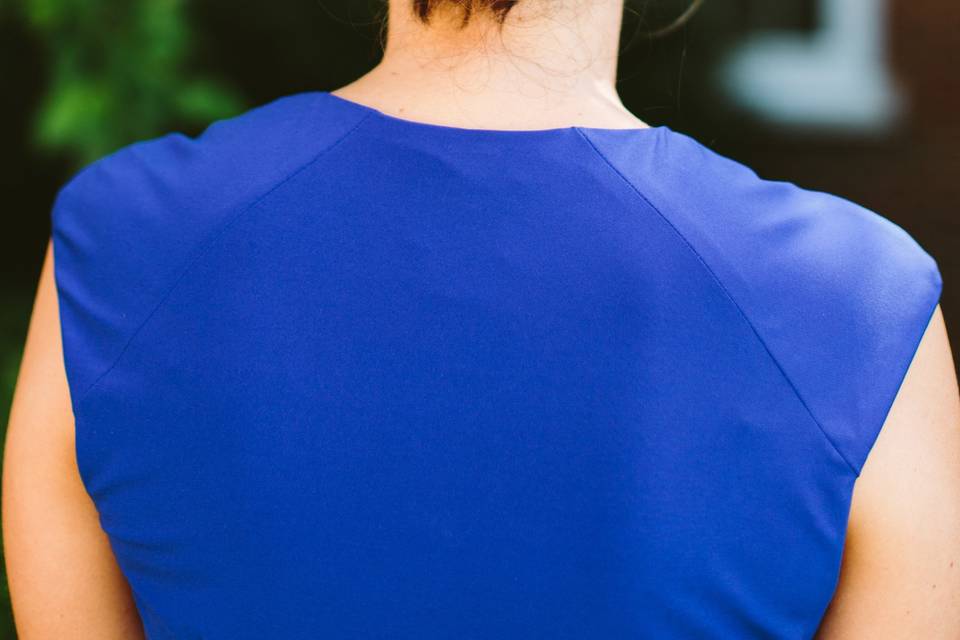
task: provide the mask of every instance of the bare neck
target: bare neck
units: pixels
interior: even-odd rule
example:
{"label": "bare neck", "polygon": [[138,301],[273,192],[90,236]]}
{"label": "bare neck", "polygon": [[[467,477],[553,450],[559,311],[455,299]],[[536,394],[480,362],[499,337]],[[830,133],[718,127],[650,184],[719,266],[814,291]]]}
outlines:
{"label": "bare neck", "polygon": [[385,51],[381,62],[362,77],[333,93],[401,118],[454,126],[506,129],[534,129],[577,125],[615,128],[648,126],[624,108],[615,88],[619,40],[624,0],[520,0],[500,26],[489,14],[476,13],[464,28],[460,27],[462,15],[454,6],[441,6],[425,25],[414,15],[412,0],[390,0]]}

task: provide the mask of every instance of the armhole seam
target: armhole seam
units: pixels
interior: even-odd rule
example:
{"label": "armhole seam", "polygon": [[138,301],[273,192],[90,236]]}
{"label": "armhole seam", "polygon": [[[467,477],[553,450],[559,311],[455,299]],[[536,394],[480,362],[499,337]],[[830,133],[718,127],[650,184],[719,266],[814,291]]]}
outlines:
{"label": "armhole seam", "polygon": [[135,339],[150,320],[177,288],[183,279],[190,271],[192,266],[205,255],[213,243],[247,213],[253,209],[268,196],[315,163],[345,140],[367,120],[371,114],[366,114],[351,126],[347,130],[305,162],[298,166],[246,205],[241,205],[238,210],[230,215],[199,242],[192,255],[180,269],[170,285],[156,303],[132,332],[117,355],[103,372],[97,375],[89,385],[82,391],[74,404],[75,419],[83,402],[117,365]]}
{"label": "armhole seam", "polygon": [[674,232],[695,256],[723,293],[732,303],[751,330],[794,394],[829,445],[855,475],[860,474],[849,458],[840,449],[827,432],[799,391],[797,387],[785,370],[744,310],[703,257],[686,237],[662,211],[631,181],[619,170],[585,133],[578,129],[576,130],[594,152],[603,162],[611,170],[632,189],[634,193],[654,211]]}

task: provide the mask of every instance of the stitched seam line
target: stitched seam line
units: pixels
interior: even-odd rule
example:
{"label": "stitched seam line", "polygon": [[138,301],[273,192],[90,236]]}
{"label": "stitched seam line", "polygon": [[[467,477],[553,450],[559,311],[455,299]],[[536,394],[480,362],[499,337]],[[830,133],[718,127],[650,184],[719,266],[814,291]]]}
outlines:
{"label": "stitched seam line", "polygon": [[661,212],[640,189],[624,176],[622,172],[608,159],[580,128],[575,128],[579,134],[608,167],[626,183],[660,218],[665,221],[688,248],[697,258],[724,294],[733,304],[740,315],[750,328],[755,336],[792,390],[794,394],[828,443],[855,475],[859,475],[859,472],[849,459],[842,452],[834,441],[828,434],[807,403],[793,382],[743,309],[720,279],[702,256],[678,228],[674,225],[670,219]]}
{"label": "stitched seam line", "polygon": [[201,242],[198,248],[179,273],[172,284],[144,319],[135,329],[109,367],[91,383],[76,402],[77,410],[93,390],[118,364],[136,337],[177,288],[182,280],[195,264],[204,256],[215,241],[222,236],[241,218],[274,192],[315,163],[345,140],[373,114],[368,114],[363,117],[332,143],[320,151],[309,160],[294,170],[253,201],[233,214]]}

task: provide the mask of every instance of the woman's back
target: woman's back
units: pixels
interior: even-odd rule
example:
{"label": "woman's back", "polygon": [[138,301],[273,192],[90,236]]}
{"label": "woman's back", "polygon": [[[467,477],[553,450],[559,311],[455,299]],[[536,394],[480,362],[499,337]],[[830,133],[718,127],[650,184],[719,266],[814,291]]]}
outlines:
{"label": "woman's back", "polygon": [[175,134],[125,148],[87,168],[62,189],[53,213],[57,285],[80,471],[151,638],[446,638],[809,637],[816,629],[837,584],[852,489],[939,299],[942,282],[934,259],[889,220],[836,196],[768,180],[668,127],[626,130],[574,127],[523,132],[465,129],[405,121],[327,92],[295,94],[214,125],[196,140]]}

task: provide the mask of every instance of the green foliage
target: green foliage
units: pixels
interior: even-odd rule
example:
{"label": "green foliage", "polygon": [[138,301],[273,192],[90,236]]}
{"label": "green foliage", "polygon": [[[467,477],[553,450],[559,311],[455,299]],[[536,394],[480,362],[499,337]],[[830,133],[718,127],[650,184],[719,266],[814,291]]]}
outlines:
{"label": "green foliage", "polygon": [[[87,164],[131,142],[154,137],[177,127],[199,126],[240,112],[246,107],[234,92],[189,70],[191,39],[183,0],[0,0],[0,20],[13,18],[30,29],[45,49],[48,75],[45,94],[34,119],[33,139],[38,149],[68,155],[77,166]],[[6,291],[0,293],[0,439],[4,436],[31,306],[31,297]],[[0,638],[16,638],[3,559],[0,557]]]}
{"label": "green foliage", "polygon": [[200,125],[240,112],[246,105],[232,92],[212,80],[187,72],[191,35],[186,21],[184,0],[19,0],[23,17],[45,43],[50,61],[50,82],[47,95],[37,115],[34,132],[36,143],[43,149],[69,152],[82,165],[131,142],[160,135],[176,125]]}

